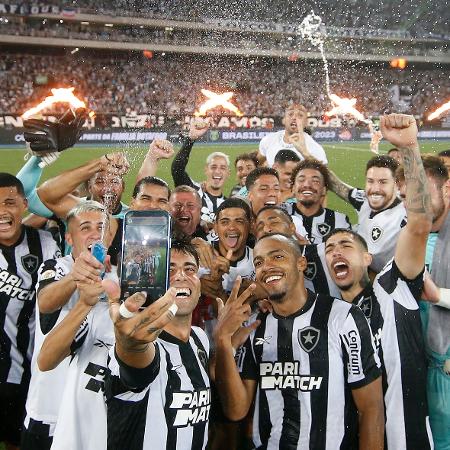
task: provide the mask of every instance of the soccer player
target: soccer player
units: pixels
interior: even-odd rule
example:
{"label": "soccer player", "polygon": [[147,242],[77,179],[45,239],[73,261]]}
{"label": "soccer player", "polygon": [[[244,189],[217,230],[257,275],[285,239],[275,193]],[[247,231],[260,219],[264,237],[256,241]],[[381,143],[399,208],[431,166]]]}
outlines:
{"label": "soccer player", "polygon": [[449,172],[450,170],[450,150],[445,150],[440,152],[439,151],[438,155],[443,161]]}
{"label": "soccer player", "polygon": [[[450,401],[450,335],[448,328],[450,318],[449,303],[445,301],[450,291],[450,226],[448,178],[448,171],[440,157],[432,156],[427,156],[422,158],[424,169],[427,176],[433,214],[433,219],[431,231],[427,241],[425,265],[431,276],[431,280],[426,277],[424,288],[425,297],[429,300],[420,302],[420,310],[424,333],[425,345],[428,361],[427,393],[430,416],[430,423],[436,450],[442,450],[450,447],[450,411],[447,407]],[[406,191],[406,185],[404,171],[401,166],[396,173],[401,197],[405,199]]]}
{"label": "soccer player", "polygon": [[130,204],[130,209],[137,210],[162,210],[169,211],[169,205],[170,189],[167,183],[160,178],[153,176],[147,176],[139,180],[134,187]]}
{"label": "soccer player", "polygon": [[383,409],[380,370],[369,326],[362,313],[357,307],[325,295],[315,294],[305,289],[303,275],[306,264],[299,244],[285,235],[274,234],[262,237],[254,247],[254,262],[257,280],[265,286],[274,312],[257,315],[261,323],[246,342],[238,357],[240,375],[233,356],[232,337],[249,317],[250,307],[246,302],[255,286],[251,286],[238,297],[240,282],[236,283],[231,295],[220,312],[215,335],[216,351],[216,380],[226,414],[234,421],[244,417],[255,398],[255,409],[253,425],[253,440],[256,448],[302,449],[307,448],[351,449],[359,447],[367,450],[383,448]]}
{"label": "soccer player", "polygon": [[300,219],[307,233],[306,237],[311,244],[321,244],[333,228],[350,228],[350,221],[346,215],[337,211],[322,207],[323,200],[326,196],[327,190],[330,184],[330,177],[328,168],[318,160],[307,158],[299,163],[293,171],[292,175],[293,193],[296,199],[296,204],[287,204],[286,208],[291,215]]}
{"label": "soccer player", "polygon": [[231,192],[230,197],[236,196],[239,192],[245,185],[246,179],[249,173],[255,169],[258,165],[258,161],[256,155],[253,153],[245,153],[237,156],[235,162],[236,175],[238,183],[233,187]]}
{"label": "soccer player", "polygon": [[35,290],[39,267],[44,260],[60,257],[60,252],[56,243],[48,232],[33,229],[22,225],[22,217],[27,208],[27,202],[21,182],[14,176],[8,173],[0,173],[0,372],[0,442],[5,442],[9,448],[14,448],[20,444],[20,435],[23,423],[25,402],[30,379],[30,364],[33,350],[35,322],[34,318],[35,306]]}
{"label": "soccer player", "polygon": [[208,438],[208,424],[211,399],[209,373],[209,344],[205,333],[197,327],[191,327],[191,316],[200,296],[200,281],[198,277],[198,257],[194,248],[189,244],[174,241],[171,248],[170,269],[170,289],[164,296],[138,314],[133,315],[146,298],[140,293],[126,300],[127,317],[121,315],[118,297],[110,294],[111,313],[114,323],[116,342],[109,366],[111,373],[107,379],[106,387],[108,402],[108,450],[125,449],[205,449]]}
{"label": "soccer player", "polygon": [[[37,357],[38,368],[42,371],[50,371],[69,360],[52,446],[53,450],[72,448],[74,449],[95,450],[106,448],[107,421],[104,394],[104,378],[107,371],[108,352],[114,343],[114,332],[100,274],[106,269],[88,250],[83,249],[77,259],[83,263],[83,270],[76,275],[77,300],[61,322],[47,334]],[[114,266],[111,272],[106,272],[104,283],[118,278]],[[88,223],[80,223],[81,233],[85,232]],[[97,231],[100,231],[99,214],[96,218]],[[74,225],[79,223],[74,219]],[[72,224],[69,219],[69,229]]]}
{"label": "soccer player", "polygon": [[259,167],[254,170],[247,176],[246,183],[246,187],[248,191],[248,195],[247,197],[251,204],[253,214],[256,215],[262,207],[270,205],[281,205],[281,198],[279,176],[275,169],[267,167]]}
{"label": "soccer player", "polygon": [[285,129],[274,133],[270,133],[262,139],[259,145],[259,154],[267,159],[268,167],[272,167],[275,161],[275,156],[280,150],[287,149],[294,151],[301,159],[305,158],[294,144],[291,138],[293,134],[295,139],[301,142],[301,144],[312,156],[327,165],[327,158],[323,147],[319,144],[308,134],[303,131],[306,125],[307,113],[305,107],[299,104],[293,103],[286,108],[283,122]]}
{"label": "soccer player", "polygon": [[171,171],[175,186],[185,185],[190,186],[197,190],[202,201],[201,215],[201,219],[212,227],[217,209],[224,200],[223,189],[224,184],[230,175],[229,162],[229,156],[221,152],[215,152],[208,155],[206,162],[205,171],[206,179],[204,183],[199,183],[192,180],[185,170],[188,163],[191,151],[195,141],[205,134],[209,127],[209,122],[196,120],[190,124],[189,136],[184,139],[182,147],[177,154],[172,163]]}
{"label": "soccer player", "polygon": [[392,149],[388,150],[387,155],[394,159],[396,161],[400,164],[402,164],[402,155],[400,151],[396,148],[390,148]]}
{"label": "soccer player", "polygon": [[366,168],[366,184],[364,190],[357,189],[344,183],[330,170],[330,190],[349,203],[356,209],[358,216],[357,232],[364,238],[373,257],[369,268],[377,274],[394,255],[396,241],[401,228],[406,224],[406,210],[397,195],[397,188],[395,182],[395,172],[399,164],[387,155],[377,155],[368,161]]}
{"label": "soccer player", "polygon": [[427,180],[421,160],[417,139],[417,127],[414,117],[400,114],[392,114],[381,118],[381,129],[384,138],[400,149],[403,156],[406,184],[406,204],[408,221],[399,234],[393,259],[388,262],[371,284],[368,273],[371,257],[364,239],[350,230],[335,230],[326,241],[326,257],[328,268],[344,299],[349,303],[360,307],[369,321],[382,362],[383,374],[384,401],[386,410],[386,434],[387,448],[398,450],[432,449],[431,434],[429,429],[426,384],[427,367],[418,302],[421,298],[426,247],[432,223],[433,214]]}
{"label": "soccer player", "polygon": [[275,233],[279,233],[295,237],[300,244],[305,245],[304,255],[306,259],[307,264],[303,274],[305,279],[305,287],[311,291],[329,295],[340,298],[340,292],[336,285],[332,279],[327,267],[325,257],[325,244],[321,243],[317,245],[312,244],[296,231],[296,226],[293,221],[293,217],[285,210],[276,206],[266,206],[260,210],[254,221],[254,236],[258,240],[268,234]]}
{"label": "soccer player", "polygon": [[61,399],[67,379],[67,371],[69,367],[69,358],[67,358],[53,370],[46,372],[41,372],[37,365],[37,359],[42,344],[47,334],[60,323],[77,302],[79,295],[75,280],[82,278],[85,271],[85,261],[79,257],[82,251],[88,251],[93,243],[101,239],[104,227],[109,226],[105,220],[108,216],[103,206],[93,201],[85,201],[78,205],[69,212],[67,220],[68,228],[67,239],[72,246],[72,254],[59,258],[46,260],[39,269],[36,289],[37,297],[35,343],[31,368],[32,373],[26,406],[25,428],[22,434],[21,450],[50,450],[56,425]]}
{"label": "soccer player", "polygon": [[278,152],[275,157],[273,167],[278,173],[280,182],[281,200],[283,202],[285,202],[293,197],[292,192],[292,174],[295,168],[300,160],[300,158],[295,152],[291,150],[283,149]]}

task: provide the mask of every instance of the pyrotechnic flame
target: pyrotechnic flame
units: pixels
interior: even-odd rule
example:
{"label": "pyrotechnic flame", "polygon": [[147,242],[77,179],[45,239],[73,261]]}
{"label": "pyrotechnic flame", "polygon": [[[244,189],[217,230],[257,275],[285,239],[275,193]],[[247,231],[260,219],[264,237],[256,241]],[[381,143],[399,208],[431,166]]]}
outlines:
{"label": "pyrotechnic flame", "polygon": [[428,115],[427,120],[429,121],[433,120],[437,118],[442,114],[450,110],[450,101],[448,101],[448,102],[444,104],[435,110],[435,111]]}
{"label": "pyrotechnic flame", "polygon": [[372,122],[365,118],[355,107],[357,99],[355,98],[342,98],[335,94],[330,94],[330,98],[333,104],[333,108],[329,111],[324,114],[328,117],[335,115],[350,115],[354,117],[358,120],[368,124]]}
{"label": "pyrotechnic flame", "polygon": [[202,94],[203,94],[209,99],[199,106],[199,111],[194,113],[195,116],[204,116],[208,110],[212,109],[218,106],[221,106],[226,109],[234,113],[239,117],[244,114],[233,104],[229,100],[233,97],[234,93],[232,92],[226,92],[222,94],[217,94],[213,92],[206,89],[201,89]]}
{"label": "pyrotechnic flame", "polygon": [[75,109],[82,108],[86,108],[85,103],[79,99],[73,94],[74,88],[73,87],[69,88],[57,88],[51,89],[52,95],[47,97],[40,103],[36,106],[26,111],[22,116],[23,119],[27,119],[32,116],[47,108],[56,103],[60,102],[69,103],[71,107]]}

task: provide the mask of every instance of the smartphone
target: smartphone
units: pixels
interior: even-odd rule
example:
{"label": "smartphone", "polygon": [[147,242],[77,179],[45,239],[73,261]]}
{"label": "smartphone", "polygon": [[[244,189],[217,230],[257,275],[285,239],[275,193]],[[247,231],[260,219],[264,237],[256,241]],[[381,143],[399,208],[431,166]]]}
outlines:
{"label": "smartphone", "polygon": [[169,286],[169,279],[171,235],[171,217],[168,212],[160,210],[154,211],[136,211],[130,210],[125,214],[123,222],[122,247],[120,275],[121,299],[124,300],[135,293],[143,291],[147,292],[147,299],[144,307],[149,305],[165,294]]}

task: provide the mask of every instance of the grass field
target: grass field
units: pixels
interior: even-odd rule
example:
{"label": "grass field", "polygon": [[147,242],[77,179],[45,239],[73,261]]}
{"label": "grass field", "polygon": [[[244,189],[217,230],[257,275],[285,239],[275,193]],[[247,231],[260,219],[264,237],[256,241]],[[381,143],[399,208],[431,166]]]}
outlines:
{"label": "grass field", "polygon": [[[324,144],[329,162],[329,167],[344,181],[353,186],[364,187],[364,165],[373,155],[368,149],[368,144],[363,142],[345,142]],[[240,144],[226,145],[222,144],[210,145],[197,144],[193,149],[188,167],[188,172],[193,179],[201,181],[204,177],[204,163],[208,154],[213,151],[221,151],[229,155],[231,161],[234,162],[235,156],[241,153],[257,150],[257,144]],[[91,159],[112,151],[119,151],[121,147],[92,147],[81,146],[64,152],[56,162],[44,170],[42,181],[70,168],[78,166]],[[126,178],[126,191],[123,197],[125,203],[129,202],[137,171],[146,152],[147,148],[141,145],[130,145],[122,148],[127,154],[132,167]],[[0,148],[0,170],[16,174],[24,164],[25,149],[18,148]],[[347,204],[330,192],[328,202],[328,207],[347,213],[354,223],[356,217],[354,210]],[[434,153],[450,148],[450,143],[443,141],[422,141],[421,146],[422,152]],[[158,175],[172,185],[172,180],[170,172],[170,161],[162,161]],[[235,181],[235,173],[233,165],[231,178],[226,183],[225,192],[229,192]],[[392,146],[384,142],[380,147],[381,154],[385,152]]]}

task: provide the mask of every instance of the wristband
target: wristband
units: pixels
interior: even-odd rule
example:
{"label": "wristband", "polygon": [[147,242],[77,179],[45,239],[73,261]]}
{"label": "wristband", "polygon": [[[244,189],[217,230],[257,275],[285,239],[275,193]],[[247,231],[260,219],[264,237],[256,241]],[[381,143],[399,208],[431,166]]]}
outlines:
{"label": "wristband", "polygon": [[439,291],[440,292],[439,301],[435,304],[442,307],[443,307],[447,309],[450,309],[450,289],[442,288],[440,288]]}
{"label": "wristband", "polygon": [[119,313],[122,318],[127,319],[134,317],[136,314],[128,310],[128,309],[126,306],[124,301],[123,304],[122,302],[119,309]]}

